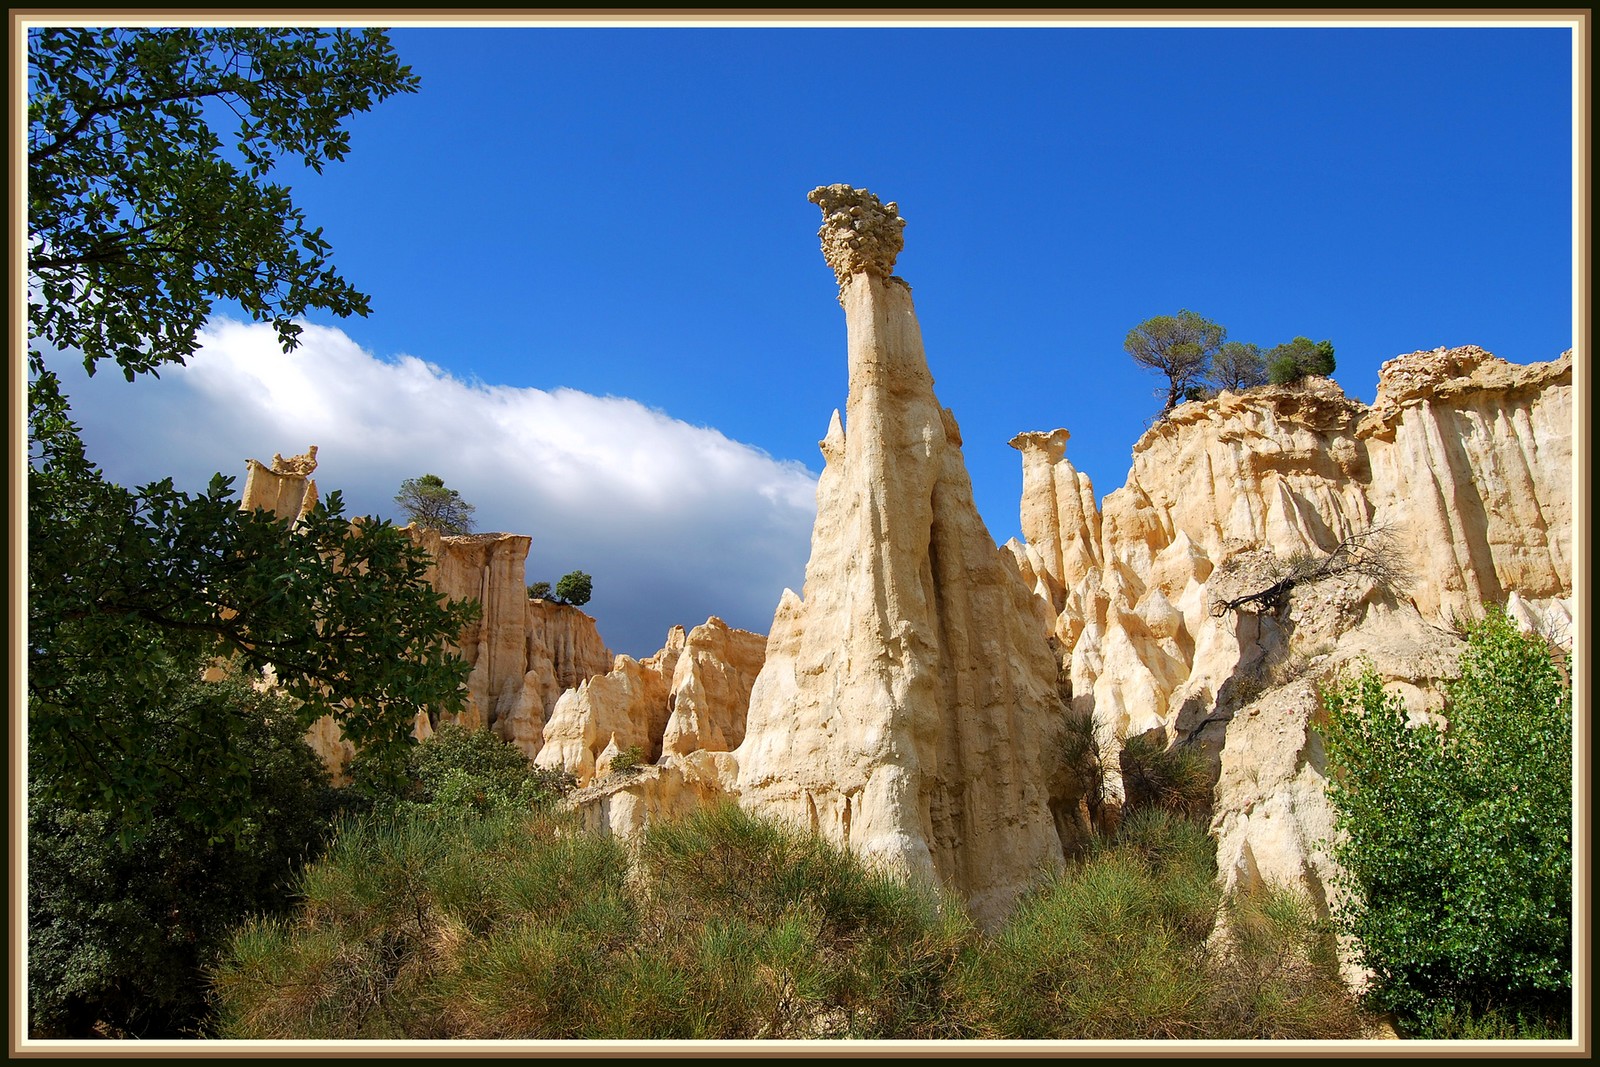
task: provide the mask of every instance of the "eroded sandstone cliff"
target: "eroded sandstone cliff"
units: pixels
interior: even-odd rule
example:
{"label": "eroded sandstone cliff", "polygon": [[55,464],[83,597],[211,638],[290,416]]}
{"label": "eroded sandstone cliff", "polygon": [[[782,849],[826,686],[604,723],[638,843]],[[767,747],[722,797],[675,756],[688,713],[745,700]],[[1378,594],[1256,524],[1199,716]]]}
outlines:
{"label": "eroded sandstone cliff", "polygon": [[[527,597],[524,572],[532,538],[516,534],[441,535],[437,530],[413,525],[404,529],[431,557],[426,579],[446,598],[475,600],[481,608],[478,618],[455,641],[456,652],[471,665],[467,706],[453,719],[470,728],[488,728],[532,757],[542,747],[544,722],[563,692],[611,669],[614,659],[597,632],[593,618],[571,606]],[[314,444],[307,453],[287,459],[278,454],[270,465],[250,459],[241,507],[269,510],[283,518],[298,518],[316,504],[316,485],[309,477],[317,465]],[[313,724],[306,740],[321,757],[336,781],[342,781],[353,751],[329,716]],[[435,725],[426,712],[418,714],[414,730],[418,737],[428,737]]]}
{"label": "eroded sandstone cliff", "polygon": [[[1314,378],[1297,387],[1264,387],[1180,406],[1138,440],[1127,482],[1096,507],[1093,487],[1065,456],[1066,431],[1021,434],[1011,442],[1023,455],[1022,543],[1009,544],[1062,661],[1076,712],[1092,716],[1107,751],[1135,733],[1202,747],[1217,778],[1212,822],[1224,881],[1231,886],[1266,881],[1300,886],[1324,908],[1334,883],[1326,844],[1333,834],[1322,753],[1312,725],[1317,708],[1315,685],[1364,660],[1372,663],[1417,716],[1443,711],[1440,683],[1453,675],[1460,646],[1452,620],[1499,602],[1526,626],[1572,640],[1572,410],[1570,353],[1550,363],[1516,366],[1471,347],[1413,353],[1385,363],[1372,407],[1350,399],[1331,381]],[[1338,553],[1359,563],[1252,602],[1283,579]]]}
{"label": "eroded sandstone cliff", "polygon": [[[535,758],[539,766],[568,771],[584,786],[609,775],[614,758],[631,750],[638,764],[666,766],[702,753],[726,753],[743,739],[751,688],[764,660],[765,637],[731,627],[715,616],[687,633],[681,626],[672,628],[662,649],[643,661],[619,655],[611,672],[589,679],[560,697],[544,729],[545,744]],[[706,787],[723,796],[734,787],[731,771]],[[657,778],[641,779],[640,788]]]}

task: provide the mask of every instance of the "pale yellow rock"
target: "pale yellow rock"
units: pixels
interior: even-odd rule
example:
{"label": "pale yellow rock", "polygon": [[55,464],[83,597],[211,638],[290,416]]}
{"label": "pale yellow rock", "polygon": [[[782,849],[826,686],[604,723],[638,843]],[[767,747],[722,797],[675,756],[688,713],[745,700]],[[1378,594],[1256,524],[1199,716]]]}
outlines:
{"label": "pale yellow rock", "polygon": [[765,658],[766,636],[730,627],[716,616],[690,631],[674,670],[668,701],[669,715],[661,741],[662,752],[686,756],[698,751],[730,751],[743,742],[751,688]]}
{"label": "pale yellow rock", "polygon": [[668,702],[674,669],[687,641],[682,626],[673,628],[663,649],[643,661],[619,655],[611,671],[588,680],[561,695],[543,729],[543,745],[534,758],[537,766],[567,771],[583,786],[605,771],[599,759],[610,748],[613,754],[637,748],[641,763],[653,763],[659,758],[668,715]]}
{"label": "pale yellow rock", "polygon": [[315,506],[318,498],[315,483],[309,476],[316,468],[317,445],[311,445],[306,453],[287,459],[276,453],[270,466],[248,458],[246,482],[241,499],[241,508],[270,511],[283,520],[296,521]]}
{"label": "pale yellow rock", "polygon": [[[727,796],[735,786],[730,762],[701,763],[705,753],[725,753],[743,739],[750,691],[763,660],[766,639],[761,635],[732,628],[714,616],[689,632],[674,626],[662,650],[642,662],[619,656],[612,671],[590,680],[561,696],[544,730],[544,745],[535,758],[537,765],[566,770],[584,786],[607,777],[612,757],[635,747],[641,764],[664,765],[695,759],[697,790],[706,796]],[[712,771],[721,766],[728,776],[717,780]],[[653,812],[652,802],[630,810]],[[678,780],[651,776],[647,782]],[[660,811],[678,811],[670,802]],[[659,786],[648,784],[639,787],[648,791]]]}
{"label": "pale yellow rock", "polygon": [[1343,539],[1373,527],[1387,530],[1397,568],[1409,574],[1403,597],[1430,625],[1448,628],[1453,614],[1476,614],[1486,600],[1507,605],[1524,625],[1571,639],[1572,425],[1570,353],[1555,362],[1518,367],[1471,347],[1415,353],[1385,363],[1372,409],[1350,399],[1329,379],[1311,379],[1298,387],[1266,387],[1180,406],[1140,437],[1127,483],[1093,508],[1093,490],[1064,456],[1065,432],[1019,434],[1012,442],[1023,454],[1022,526],[1027,543],[1012,549],[1019,563],[1031,564],[1037,600],[1057,614],[1052,628],[1077,701],[1123,731],[1156,718],[1169,723],[1182,702],[1195,698],[1194,677],[1227,678],[1231,642],[1204,636],[1216,590],[1207,590],[1212,569],[1249,549],[1281,561],[1298,554],[1325,555]]}
{"label": "pale yellow rock", "polygon": [[737,750],[739,803],[758,813],[811,827],[891,870],[944,884],[965,896],[979,922],[994,924],[1041,872],[1063,863],[1053,800],[1068,831],[1077,799],[1056,760],[1055,741],[1064,717],[1053,658],[1010,554],[998,549],[975,510],[955,420],[935,399],[909,289],[887,275],[893,260],[843,257],[839,249],[900,247],[899,216],[829,187],[824,206],[823,249],[841,282],[848,337],[849,394],[843,426],[835,417],[824,440],[817,515],[802,599],[786,590],[775,615],[763,667],[753,688],[745,739]]}
{"label": "pale yellow rock", "polygon": [[634,840],[651,825],[680,818],[727,797],[724,784],[735,775],[727,753],[699,752],[687,757],[672,755],[660,765],[641,767],[628,773],[599,778],[567,800],[586,830]]}
{"label": "pale yellow rock", "polygon": [[[1076,495],[1061,491],[1082,479],[1064,456],[1065,432],[1018,435],[1026,488],[1020,511],[1027,543],[1011,548],[1015,559],[1032,567],[1036,604],[1057,612],[1049,628],[1068,674],[1075,712],[1092,715],[1112,755],[1120,738],[1146,733],[1200,745],[1216,775],[1212,829],[1218,843],[1220,877],[1229,889],[1265,881],[1300,887],[1326,916],[1335,871],[1325,848],[1333,833],[1323,756],[1312,726],[1318,707],[1313,685],[1371,664],[1418,722],[1447,716],[1441,685],[1455,674],[1460,645],[1451,628],[1452,613],[1478,614],[1484,601],[1500,602],[1523,627],[1572,641],[1572,414],[1570,353],[1551,363],[1515,366],[1473,347],[1409,354],[1386,363],[1370,410],[1321,378],[1297,387],[1266,387],[1179,406],[1138,440],[1126,485],[1109,494],[1096,514],[1091,486]],[[1268,587],[1296,556],[1321,559],[1351,534],[1383,529],[1387,554],[1404,581],[1387,585],[1360,573],[1298,586],[1281,610],[1218,611],[1218,604]],[[1114,780],[1106,791],[1114,809],[1122,790]],[[1347,951],[1346,977],[1360,978]],[[1065,548],[1082,543],[1071,566]]]}
{"label": "pale yellow rock", "polygon": [[[465,628],[454,643],[455,652],[470,664],[467,706],[453,720],[470,728],[488,728],[532,757],[543,745],[543,723],[562,692],[611,669],[614,657],[601,640],[593,618],[571,606],[527,598],[524,574],[531,537],[515,534],[443,535],[433,529],[414,525],[405,528],[412,540],[430,554],[426,579],[446,598],[479,602],[479,619]],[[316,466],[317,447],[313,444],[306,453],[286,459],[277,453],[270,467],[251,459],[241,506],[266,510],[295,521],[316,504],[316,488],[309,476]],[[307,740],[337,780],[342,781],[353,749],[327,716],[308,731]],[[434,721],[423,711],[415,720],[413,734],[423,739],[433,733]]]}

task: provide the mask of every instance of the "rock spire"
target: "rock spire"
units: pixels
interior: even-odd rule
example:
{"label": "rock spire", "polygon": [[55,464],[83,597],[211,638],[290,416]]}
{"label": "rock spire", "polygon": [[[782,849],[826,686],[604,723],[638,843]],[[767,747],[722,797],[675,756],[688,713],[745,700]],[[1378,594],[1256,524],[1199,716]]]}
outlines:
{"label": "rock spire", "polygon": [[936,399],[908,286],[887,276],[902,242],[898,210],[864,191],[829,185],[810,194],[824,211],[823,251],[839,279],[848,332],[849,393],[843,425],[836,411],[821,446],[825,458],[803,598],[785,590],[768,639],[766,662],[753,687],[745,737],[735,754],[741,805],[809,826],[894,870],[941,883],[965,896],[978,922],[992,926],[1042,870],[1062,863],[1064,838],[1076,836],[1076,798],[1054,756],[1064,713],[1051,652],[1011,557],[997,547],[976,511],[955,418]]}

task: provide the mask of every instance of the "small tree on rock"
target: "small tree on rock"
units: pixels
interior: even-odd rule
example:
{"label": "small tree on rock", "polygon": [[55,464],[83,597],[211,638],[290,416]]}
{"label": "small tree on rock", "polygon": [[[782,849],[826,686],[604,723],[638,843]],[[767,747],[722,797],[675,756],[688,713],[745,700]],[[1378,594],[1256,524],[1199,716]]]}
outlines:
{"label": "small tree on rock", "polygon": [[1267,362],[1259,346],[1248,342],[1229,341],[1221,346],[1212,362],[1210,377],[1217,390],[1239,391],[1266,383],[1268,379]]}
{"label": "small tree on rock", "polygon": [[1125,337],[1124,348],[1138,365],[1165,375],[1169,383],[1165,403],[1161,413],[1163,417],[1195,389],[1204,387],[1212,359],[1218,352],[1226,338],[1226,329],[1191,311],[1182,310],[1175,316],[1155,316],[1139,324]]}
{"label": "small tree on rock", "polygon": [[463,500],[457,491],[446,487],[442,479],[430,473],[417,478],[405,479],[394,500],[405,511],[408,521],[436,529],[445,534],[457,535],[472,533],[474,506]]}
{"label": "small tree on rock", "polygon": [[557,581],[555,588],[556,597],[564,603],[574,606],[581,606],[590,601],[592,594],[592,576],[579,570],[569,573]]}
{"label": "small tree on rock", "polygon": [[1265,359],[1269,381],[1274,384],[1291,384],[1309,376],[1329,376],[1335,370],[1334,348],[1330,340],[1315,342],[1302,336],[1277,346],[1266,353]]}

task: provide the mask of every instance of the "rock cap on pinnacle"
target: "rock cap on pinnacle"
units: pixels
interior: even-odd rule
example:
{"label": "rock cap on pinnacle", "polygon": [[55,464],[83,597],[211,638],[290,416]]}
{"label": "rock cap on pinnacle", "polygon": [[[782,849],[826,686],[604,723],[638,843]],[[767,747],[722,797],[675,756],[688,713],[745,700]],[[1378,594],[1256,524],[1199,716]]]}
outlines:
{"label": "rock cap on pinnacle", "polygon": [[807,199],[821,208],[824,218],[819,234],[825,259],[834,271],[842,291],[850,276],[857,273],[869,273],[884,278],[891,278],[896,258],[904,246],[903,231],[907,221],[899,216],[896,202],[883,203],[866,188],[859,189],[843,184],[833,184],[813,189]]}

